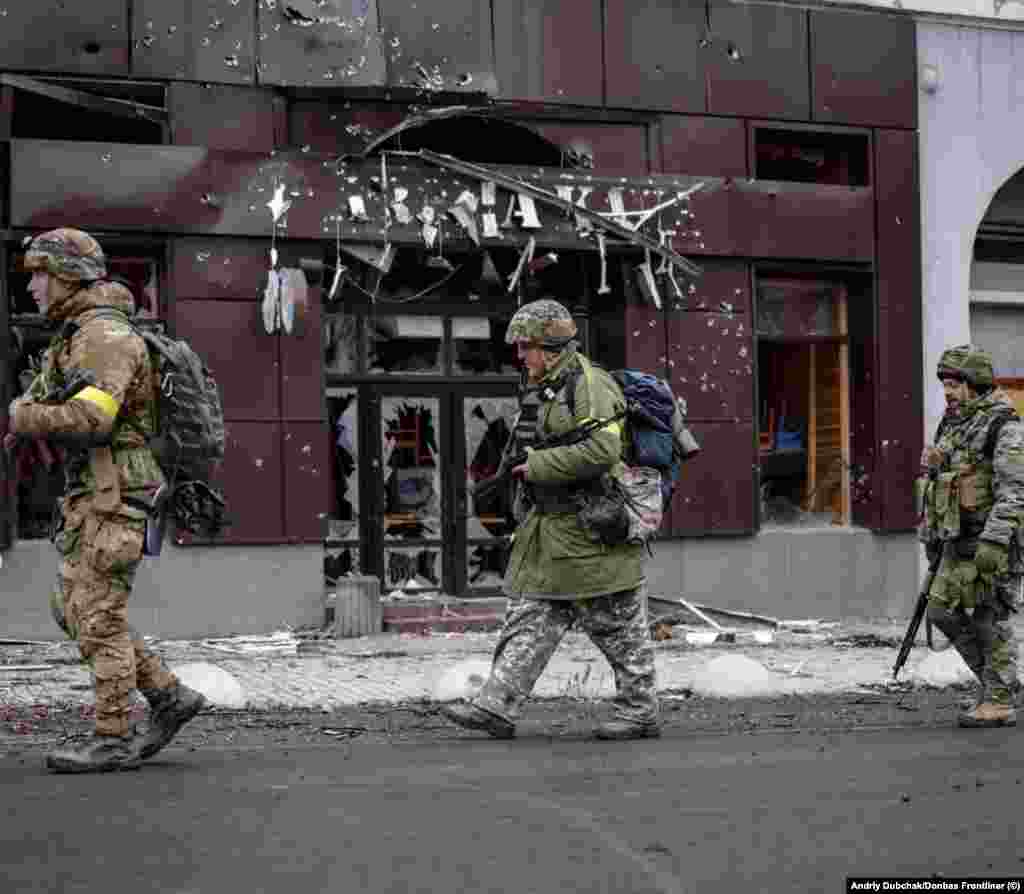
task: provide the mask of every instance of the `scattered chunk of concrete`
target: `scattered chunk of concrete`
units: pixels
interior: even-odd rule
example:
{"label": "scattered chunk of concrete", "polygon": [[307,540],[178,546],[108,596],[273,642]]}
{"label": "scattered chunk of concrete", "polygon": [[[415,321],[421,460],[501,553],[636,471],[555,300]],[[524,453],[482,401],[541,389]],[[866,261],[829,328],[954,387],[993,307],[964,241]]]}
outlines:
{"label": "scattered chunk of concrete", "polygon": [[716,657],[695,673],[691,687],[696,694],[713,697],[736,697],[769,695],[793,690],[792,684],[783,677],[769,670],[759,662],[746,656],[729,654]]}
{"label": "scattered chunk of concrete", "polygon": [[481,659],[469,659],[449,667],[441,673],[434,686],[434,698],[439,701],[448,701],[471,698],[477,694],[490,675],[492,661]]}
{"label": "scattered chunk of concrete", "polygon": [[969,684],[975,682],[975,677],[956,650],[950,647],[938,652],[930,652],[914,667],[909,676],[913,682],[938,687],[943,687],[954,684]]}
{"label": "scattered chunk of concrete", "polygon": [[220,707],[239,709],[246,707],[247,701],[243,688],[234,675],[220,667],[207,662],[192,662],[173,667],[172,670],[185,685],[203,694],[213,704]]}

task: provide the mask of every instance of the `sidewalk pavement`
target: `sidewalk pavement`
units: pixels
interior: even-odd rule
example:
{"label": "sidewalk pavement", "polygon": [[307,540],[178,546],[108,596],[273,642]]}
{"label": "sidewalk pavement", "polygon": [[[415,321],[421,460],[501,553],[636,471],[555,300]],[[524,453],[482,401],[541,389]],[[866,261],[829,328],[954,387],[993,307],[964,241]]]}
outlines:
{"label": "sidewalk pavement", "polygon": [[[215,704],[226,708],[331,710],[354,705],[449,700],[472,694],[486,676],[497,633],[385,634],[339,640],[317,631],[190,641],[152,641],[153,647],[185,681],[208,693]],[[892,668],[906,623],[853,621],[837,623],[802,622],[773,630],[770,643],[742,631],[733,642],[702,642],[709,638],[685,635],[702,631],[674,626],[671,639],[655,642],[659,687],[664,698],[698,695],[723,698],[823,694],[970,683],[971,676],[953,649],[931,654],[925,645],[923,629],[898,682],[892,681]],[[89,669],[78,661],[77,648],[70,642],[24,643],[0,639],[0,711],[39,706],[70,708],[94,703]],[[569,633],[534,689],[535,698],[569,697],[600,700],[614,695],[614,679],[607,662],[583,634]]]}

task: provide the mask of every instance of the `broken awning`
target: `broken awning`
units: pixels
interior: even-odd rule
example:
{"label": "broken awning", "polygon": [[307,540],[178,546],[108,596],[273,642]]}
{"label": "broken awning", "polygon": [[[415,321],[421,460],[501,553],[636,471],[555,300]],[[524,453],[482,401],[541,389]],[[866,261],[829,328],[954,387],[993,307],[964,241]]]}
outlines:
{"label": "broken awning", "polygon": [[[543,224],[534,207],[537,203],[561,213],[562,217],[574,219],[578,232],[593,231],[649,252],[678,267],[690,278],[700,276],[700,268],[673,250],[669,237],[676,235],[676,227],[687,219],[685,205],[689,197],[705,186],[701,181],[673,190],[648,178],[647,188],[637,188],[638,184],[626,178],[597,178],[590,174],[559,172],[552,189],[543,180],[551,181],[551,172],[540,182],[532,182],[514,174],[423,149],[414,154],[434,165],[477,179],[481,186],[481,203],[493,193],[492,206],[497,206],[496,187],[501,187],[509,193],[504,225],[508,226],[517,214],[519,224],[528,228],[543,229]],[[595,180],[609,180],[595,198],[602,198],[608,206],[600,209],[588,201],[595,191]],[[652,222],[656,224],[660,238],[652,238],[642,230]],[[475,196],[462,206],[474,216],[478,207]],[[626,205],[627,187],[633,197],[632,208]],[[665,230],[665,217],[670,217],[671,230]],[[453,214],[460,222],[463,215]],[[459,199],[452,205],[457,211]]]}
{"label": "broken awning", "polygon": [[424,110],[407,118],[372,140],[361,154],[365,157],[377,156],[383,152],[430,150],[440,152],[451,146],[474,146],[475,161],[489,164],[517,163],[560,168],[567,166],[568,156],[563,148],[545,137],[533,127],[515,119],[516,109],[501,110],[492,106],[475,107],[463,105]]}

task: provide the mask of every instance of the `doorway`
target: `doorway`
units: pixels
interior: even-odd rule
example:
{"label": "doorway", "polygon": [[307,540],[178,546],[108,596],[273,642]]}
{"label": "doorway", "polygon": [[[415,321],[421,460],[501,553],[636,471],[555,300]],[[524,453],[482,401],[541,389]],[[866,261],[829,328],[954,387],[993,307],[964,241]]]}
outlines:
{"label": "doorway", "polygon": [[472,485],[495,474],[512,428],[517,405],[513,387],[506,384],[462,384],[439,387],[425,383],[388,383],[328,389],[333,489],[325,551],[325,575],[329,583],[351,572],[379,577],[382,594],[398,597],[444,594],[464,597],[493,595],[500,587],[514,526],[509,488],[501,489],[485,501],[473,500]]}
{"label": "doorway", "polygon": [[810,278],[762,278],[757,294],[760,504],[761,524],[791,526],[826,524],[843,525],[851,524],[851,387],[847,291],[844,285]]}

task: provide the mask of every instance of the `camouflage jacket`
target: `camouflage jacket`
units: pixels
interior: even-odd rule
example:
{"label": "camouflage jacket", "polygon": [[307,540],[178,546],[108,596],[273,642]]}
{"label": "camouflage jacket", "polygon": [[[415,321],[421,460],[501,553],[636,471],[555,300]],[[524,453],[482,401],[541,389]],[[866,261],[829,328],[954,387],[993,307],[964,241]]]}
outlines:
{"label": "camouflage jacket", "polygon": [[[153,491],[165,480],[146,441],[156,432],[156,378],[146,345],[125,321],[96,314],[99,308],[115,307],[131,316],[134,302],[130,292],[118,283],[102,281],[50,305],[46,316],[58,324],[74,323],[72,333],[63,327],[49,344],[43,356],[41,370],[25,395],[13,402],[9,413],[19,435],[50,439],[69,447],[66,496],[95,493],[96,487],[94,458],[99,444],[106,444],[111,448],[121,494]],[[76,372],[90,372],[96,386],[63,403],[49,403],[44,399]]]}
{"label": "camouflage jacket", "polygon": [[[516,531],[503,586],[508,595],[544,599],[576,599],[610,594],[639,586],[644,581],[644,546],[631,544],[611,546],[593,542],[582,529],[574,512],[542,513],[534,506]],[[564,487],[595,480],[621,462],[623,449],[621,426],[615,424],[602,429],[578,444],[529,451],[526,481],[537,489]],[[621,391],[606,371],[582,363],[576,352],[567,352],[539,384],[558,385],[571,364],[581,366],[584,372],[575,379],[575,416],[570,415],[566,400],[554,399],[545,402],[537,420],[541,438],[566,432],[591,418],[609,418],[624,406]]]}
{"label": "camouflage jacket", "polygon": [[938,428],[935,445],[941,453],[941,462],[924,483],[924,511],[919,533],[922,541],[977,539],[1008,545],[1017,534],[1024,514],[1024,422],[1013,418],[1003,425],[990,457],[984,454],[991,424],[1014,407],[1005,393],[997,389],[945,414]]}

